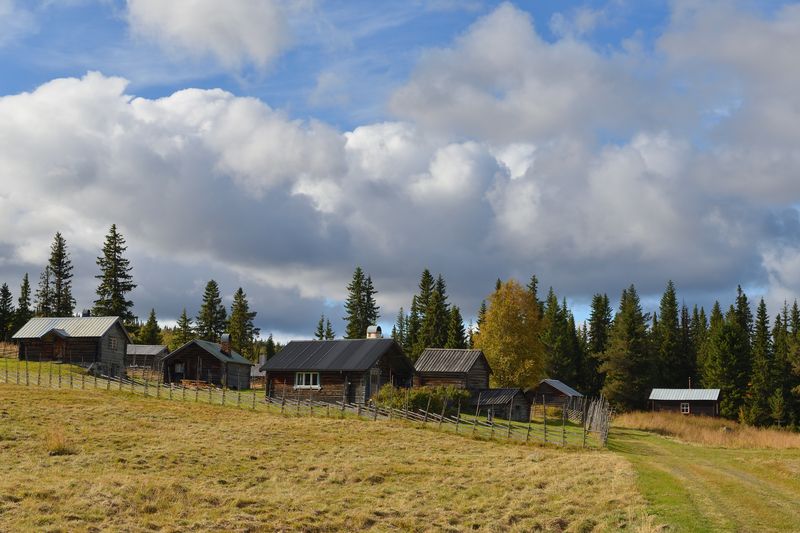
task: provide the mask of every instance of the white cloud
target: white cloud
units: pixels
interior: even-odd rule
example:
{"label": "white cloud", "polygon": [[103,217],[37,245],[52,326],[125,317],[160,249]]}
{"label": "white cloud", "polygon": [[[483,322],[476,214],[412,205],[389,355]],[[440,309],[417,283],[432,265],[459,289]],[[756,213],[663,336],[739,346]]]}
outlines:
{"label": "white cloud", "polygon": [[290,42],[286,9],[279,0],[254,0],[231,2],[221,2],[214,0],[128,0],[128,20],[134,34],[156,41],[170,53],[183,53],[192,56],[202,56],[210,54],[227,67],[240,68],[247,63],[260,68],[266,67]]}
{"label": "white cloud", "polygon": [[37,29],[37,25],[34,15],[28,10],[19,6],[15,0],[0,0],[0,47],[10,44],[19,38],[33,32]]}

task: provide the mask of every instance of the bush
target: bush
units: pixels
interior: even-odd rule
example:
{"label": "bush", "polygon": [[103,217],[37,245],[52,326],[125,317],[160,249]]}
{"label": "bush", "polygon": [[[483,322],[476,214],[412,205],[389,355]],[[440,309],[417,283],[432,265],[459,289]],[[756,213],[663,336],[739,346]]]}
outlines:
{"label": "bush", "polygon": [[379,391],[375,398],[378,405],[382,407],[391,407],[397,409],[406,409],[406,398],[408,402],[408,409],[412,411],[427,409],[430,397],[430,412],[441,413],[444,402],[447,401],[448,411],[455,411],[459,399],[463,402],[468,399],[470,395],[468,391],[452,386],[424,387],[407,389],[394,387],[390,384],[386,384]]}

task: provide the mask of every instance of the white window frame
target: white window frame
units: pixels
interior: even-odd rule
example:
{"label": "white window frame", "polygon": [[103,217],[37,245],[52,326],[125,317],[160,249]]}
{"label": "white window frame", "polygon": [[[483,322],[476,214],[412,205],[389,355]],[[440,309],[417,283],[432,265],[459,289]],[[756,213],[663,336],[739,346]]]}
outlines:
{"label": "white window frame", "polygon": [[321,384],[319,372],[296,372],[294,388],[297,389],[312,389],[317,390],[321,388]]}
{"label": "white window frame", "polygon": [[680,409],[682,414],[686,415],[690,414],[690,403],[688,402],[682,402],[680,405]]}

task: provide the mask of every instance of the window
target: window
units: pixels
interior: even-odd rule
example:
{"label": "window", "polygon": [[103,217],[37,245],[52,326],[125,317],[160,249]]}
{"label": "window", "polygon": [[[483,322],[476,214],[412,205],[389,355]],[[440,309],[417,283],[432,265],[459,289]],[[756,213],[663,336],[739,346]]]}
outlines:
{"label": "window", "polygon": [[118,339],[115,337],[109,337],[108,348],[113,351],[116,351],[118,348]]}
{"label": "window", "polygon": [[680,405],[682,415],[683,414],[689,414],[690,412],[690,404],[687,402],[681,403],[681,407]]}
{"label": "window", "polygon": [[297,389],[316,389],[320,388],[320,381],[318,372],[297,372],[296,374],[294,387]]}
{"label": "window", "polygon": [[183,374],[184,372],[184,364],[181,362],[176,362],[174,366],[174,370],[176,374]]}

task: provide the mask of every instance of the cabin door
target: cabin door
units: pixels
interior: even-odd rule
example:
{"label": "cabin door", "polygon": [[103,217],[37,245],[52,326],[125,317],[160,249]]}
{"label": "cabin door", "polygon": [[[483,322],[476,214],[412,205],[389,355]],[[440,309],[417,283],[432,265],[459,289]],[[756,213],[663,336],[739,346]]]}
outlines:
{"label": "cabin door", "polygon": [[371,368],[369,375],[369,399],[373,398],[377,394],[380,387],[380,368]]}
{"label": "cabin door", "polygon": [[59,337],[56,337],[54,343],[54,359],[65,362],[66,348],[66,344],[65,340]]}

